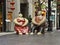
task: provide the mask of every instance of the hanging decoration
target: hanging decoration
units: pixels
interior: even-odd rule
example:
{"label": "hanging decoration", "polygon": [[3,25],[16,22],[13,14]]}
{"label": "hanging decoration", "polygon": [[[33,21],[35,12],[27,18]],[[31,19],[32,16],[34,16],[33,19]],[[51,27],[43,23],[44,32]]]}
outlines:
{"label": "hanging decoration", "polygon": [[10,2],[11,7],[10,8],[11,10],[15,10],[14,4],[15,4],[14,0],[11,1],[13,2]]}
{"label": "hanging decoration", "polygon": [[12,10],[15,10],[15,7],[13,5],[9,8]]}
{"label": "hanging decoration", "polygon": [[7,16],[7,20],[10,20],[11,23],[12,19],[13,12],[15,9],[14,4],[15,6],[15,1],[13,0],[7,0],[8,7],[6,8],[8,9]]}
{"label": "hanging decoration", "polygon": [[12,0],[13,1],[9,3],[12,5],[14,5],[16,3]]}

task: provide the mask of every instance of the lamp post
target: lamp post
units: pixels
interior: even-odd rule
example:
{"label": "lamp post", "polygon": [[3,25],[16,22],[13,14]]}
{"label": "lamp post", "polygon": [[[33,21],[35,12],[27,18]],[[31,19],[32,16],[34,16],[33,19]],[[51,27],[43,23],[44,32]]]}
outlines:
{"label": "lamp post", "polygon": [[40,0],[38,0],[39,6],[41,11],[41,4]]}
{"label": "lamp post", "polygon": [[50,20],[51,10],[51,0],[48,0],[48,31],[47,29],[48,32],[52,31],[51,25],[52,25]]}

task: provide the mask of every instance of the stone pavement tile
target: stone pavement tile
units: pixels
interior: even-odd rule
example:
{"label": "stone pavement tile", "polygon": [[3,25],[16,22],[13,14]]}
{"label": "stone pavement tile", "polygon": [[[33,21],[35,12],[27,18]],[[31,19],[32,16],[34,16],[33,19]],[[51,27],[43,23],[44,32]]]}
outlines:
{"label": "stone pavement tile", "polygon": [[0,45],[60,45],[60,32],[56,32],[52,33],[47,33],[44,35],[18,35],[14,34],[2,36],[0,38]]}

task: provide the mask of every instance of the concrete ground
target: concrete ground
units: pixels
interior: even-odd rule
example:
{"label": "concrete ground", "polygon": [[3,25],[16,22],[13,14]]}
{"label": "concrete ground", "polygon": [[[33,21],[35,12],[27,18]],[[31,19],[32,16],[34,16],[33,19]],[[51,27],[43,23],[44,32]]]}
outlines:
{"label": "concrete ground", "polygon": [[60,45],[60,31],[56,31],[52,32],[48,32],[44,35],[22,35],[10,34],[2,36],[0,36],[0,45]]}
{"label": "concrete ground", "polygon": [[0,32],[0,36],[6,35],[9,34],[14,34],[16,32]]}

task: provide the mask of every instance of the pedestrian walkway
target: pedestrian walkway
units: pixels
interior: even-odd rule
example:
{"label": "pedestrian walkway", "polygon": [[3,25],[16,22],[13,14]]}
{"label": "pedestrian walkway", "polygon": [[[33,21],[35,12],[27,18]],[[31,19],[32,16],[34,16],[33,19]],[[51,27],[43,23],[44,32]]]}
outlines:
{"label": "pedestrian walkway", "polygon": [[[0,36],[8,35],[11,34],[15,34],[17,32],[0,32]],[[45,34],[47,33],[49,32],[45,32]],[[55,31],[54,30],[54,32],[55,32]],[[53,32],[52,31],[52,33],[53,33]]]}
{"label": "pedestrian walkway", "polygon": [[[0,45],[60,45],[60,31],[57,31],[53,32],[48,32],[44,34],[46,35],[18,35],[10,33],[10,35],[1,36],[0,39]],[[0,32],[0,34],[1,34],[1,33]]]}
{"label": "pedestrian walkway", "polygon": [[6,35],[9,34],[14,34],[16,32],[0,32],[0,36]]}

